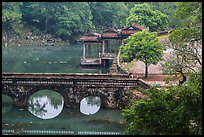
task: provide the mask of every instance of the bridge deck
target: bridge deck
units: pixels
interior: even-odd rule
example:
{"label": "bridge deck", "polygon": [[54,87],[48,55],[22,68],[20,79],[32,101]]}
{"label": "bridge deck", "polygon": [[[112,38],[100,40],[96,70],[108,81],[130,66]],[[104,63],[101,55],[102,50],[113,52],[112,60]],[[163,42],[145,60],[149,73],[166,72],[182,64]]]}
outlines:
{"label": "bridge deck", "polygon": [[52,78],[50,77],[55,78],[82,78],[80,79],[87,78],[85,79],[90,78],[97,78],[95,79],[102,78],[129,78],[129,75],[127,74],[106,74],[90,73],[91,74],[87,73],[17,73],[3,72],[2,74],[2,78],[13,78],[11,77],[20,78],[40,78],[38,77],[45,78]]}
{"label": "bridge deck", "polygon": [[134,87],[139,86],[145,89],[149,88],[149,85],[140,80],[139,80],[135,78],[131,78],[127,77],[127,74],[114,75],[102,74],[75,74],[47,73],[3,73],[2,76],[2,84],[9,84],[34,85],[38,84],[39,85],[48,85],[50,86],[58,84],[59,85],[68,85],[73,86],[77,85],[93,87]]}

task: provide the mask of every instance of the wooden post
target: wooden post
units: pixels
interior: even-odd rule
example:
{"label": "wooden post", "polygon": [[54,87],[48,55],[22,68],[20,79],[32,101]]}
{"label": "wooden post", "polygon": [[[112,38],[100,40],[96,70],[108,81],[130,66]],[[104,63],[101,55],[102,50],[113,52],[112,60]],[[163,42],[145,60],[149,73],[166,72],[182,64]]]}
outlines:
{"label": "wooden post", "polygon": [[110,52],[108,50],[109,45],[108,44],[108,39],[106,42],[106,48],[105,46],[106,50],[105,49],[106,53]]}
{"label": "wooden post", "polygon": [[105,52],[105,41],[103,41],[102,50],[102,54],[106,53]]}
{"label": "wooden post", "polygon": [[85,59],[86,51],[86,47],[85,49],[86,44],[84,44],[83,47],[83,59]]}
{"label": "wooden post", "polygon": [[118,42],[120,47],[121,44],[122,46],[122,38],[118,40],[120,42]]}
{"label": "wooden post", "polygon": [[124,40],[123,38],[121,44],[123,45],[124,44]]}
{"label": "wooden post", "polygon": [[89,58],[91,53],[90,44],[88,44],[88,45],[88,56]]}

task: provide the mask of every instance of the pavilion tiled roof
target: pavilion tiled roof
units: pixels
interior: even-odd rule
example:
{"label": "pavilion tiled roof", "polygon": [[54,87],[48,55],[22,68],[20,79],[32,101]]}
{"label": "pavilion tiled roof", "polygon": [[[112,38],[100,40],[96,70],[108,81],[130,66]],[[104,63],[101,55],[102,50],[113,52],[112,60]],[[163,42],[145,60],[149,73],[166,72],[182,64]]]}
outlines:
{"label": "pavilion tiled roof", "polygon": [[133,25],[132,23],[132,27],[137,28],[141,30],[145,29],[145,27],[138,25],[134,23]]}
{"label": "pavilion tiled roof", "polygon": [[104,31],[102,34],[102,38],[118,38],[118,31],[115,29],[111,29]]}
{"label": "pavilion tiled roof", "polygon": [[120,35],[131,35],[139,31],[142,31],[144,28],[145,30],[145,28],[141,26],[136,24],[133,24],[120,30]]}
{"label": "pavilion tiled roof", "polygon": [[87,34],[83,36],[79,39],[79,41],[84,42],[99,42],[101,37],[101,34],[97,33],[89,33],[91,34]]}
{"label": "pavilion tiled roof", "polygon": [[141,30],[146,29],[142,26],[138,25],[134,23],[135,24],[132,24],[129,26],[122,29],[123,30],[128,30],[132,29],[136,30],[140,30],[143,31]]}
{"label": "pavilion tiled roof", "polygon": [[123,28],[119,30],[119,29],[117,30],[112,28],[105,31],[101,34],[97,33],[90,33],[83,36],[78,40],[81,42],[101,42],[101,39],[115,39],[125,36],[125,37],[133,34],[139,31],[141,31],[146,28],[141,26],[134,23],[127,27]]}

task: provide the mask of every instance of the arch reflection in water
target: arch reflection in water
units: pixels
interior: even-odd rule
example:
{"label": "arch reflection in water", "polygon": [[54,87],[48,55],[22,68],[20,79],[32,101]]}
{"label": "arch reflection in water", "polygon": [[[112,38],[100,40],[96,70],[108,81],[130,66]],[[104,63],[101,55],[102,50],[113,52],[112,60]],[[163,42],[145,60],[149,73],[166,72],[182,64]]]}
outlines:
{"label": "arch reflection in water", "polygon": [[35,116],[42,119],[49,119],[54,118],[60,114],[63,108],[64,103],[64,99],[63,98],[59,93],[49,90],[41,90],[34,94],[29,98],[29,105],[28,110]]}
{"label": "arch reflection in water", "polygon": [[94,96],[89,96],[87,97],[82,99],[80,103],[80,112],[86,115],[90,115],[94,114],[99,110],[101,105],[101,101],[100,97]]}

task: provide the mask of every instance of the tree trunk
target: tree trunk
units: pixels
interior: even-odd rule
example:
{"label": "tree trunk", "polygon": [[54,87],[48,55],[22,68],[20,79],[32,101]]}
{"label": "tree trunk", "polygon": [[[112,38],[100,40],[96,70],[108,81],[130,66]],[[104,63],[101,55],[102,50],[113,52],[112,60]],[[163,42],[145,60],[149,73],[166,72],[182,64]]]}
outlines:
{"label": "tree trunk", "polygon": [[149,77],[148,76],[148,65],[149,64],[145,63],[145,78]]}
{"label": "tree trunk", "polygon": [[179,68],[181,69],[176,72],[179,72],[181,74],[183,79],[180,81],[179,79],[179,85],[183,84],[187,79],[182,70],[182,68]]}

